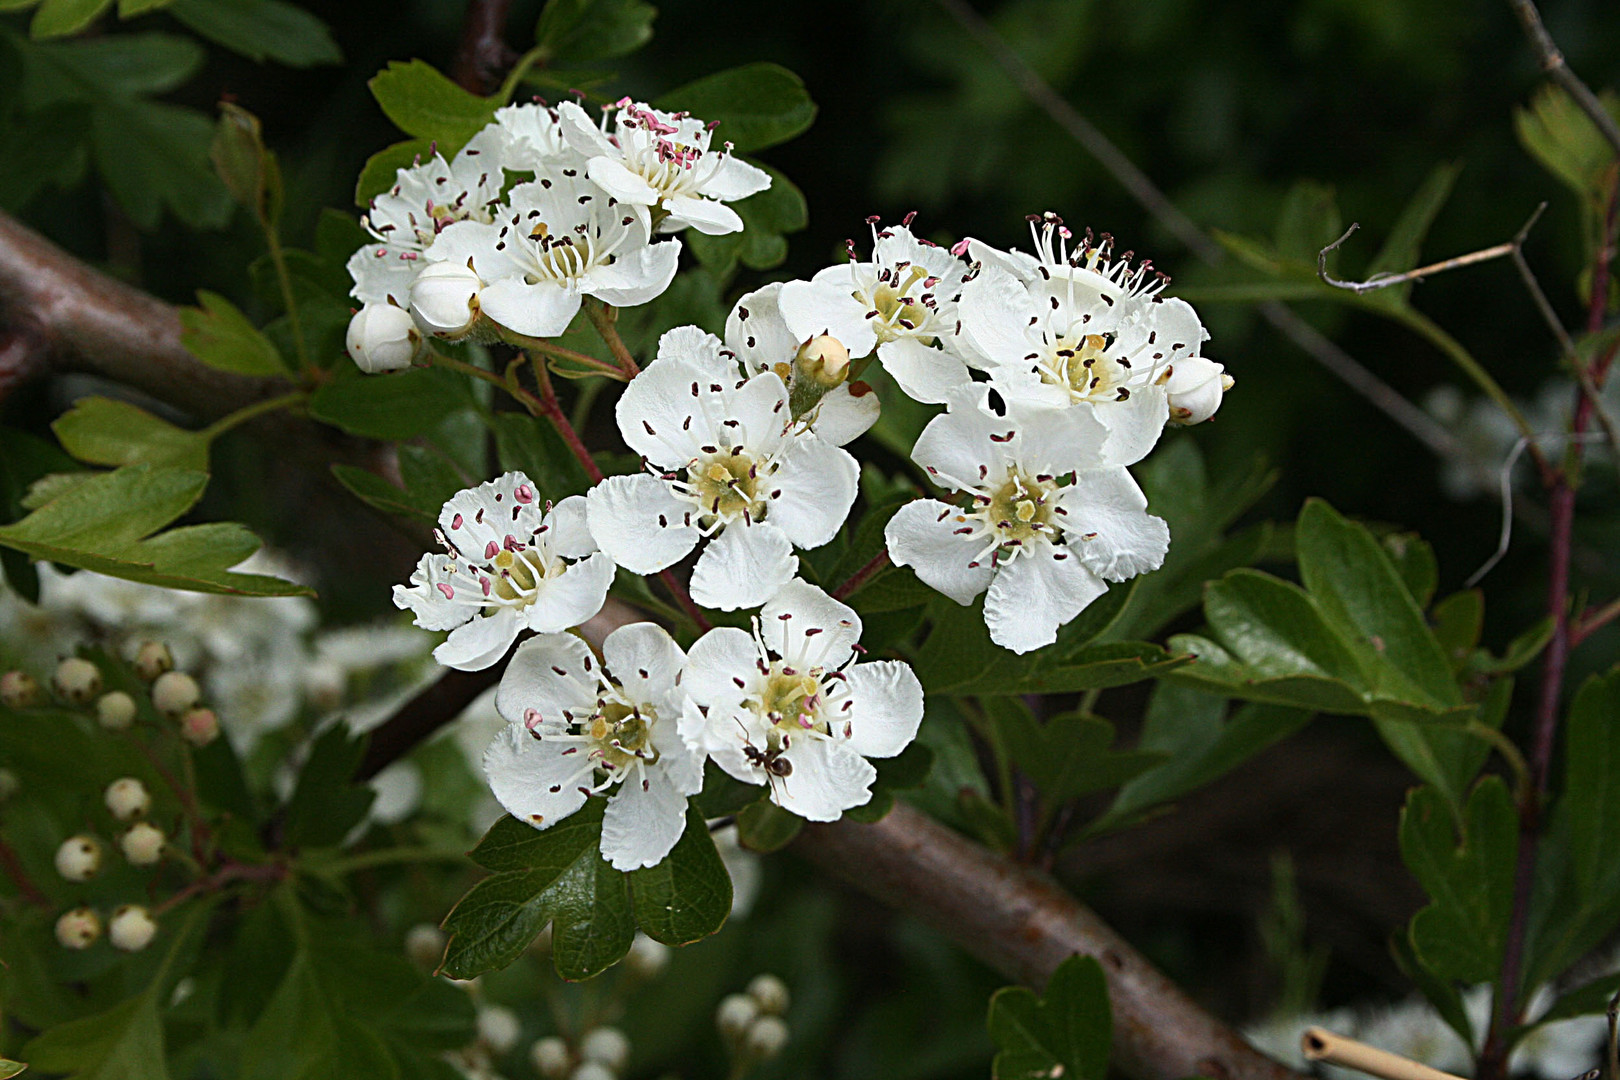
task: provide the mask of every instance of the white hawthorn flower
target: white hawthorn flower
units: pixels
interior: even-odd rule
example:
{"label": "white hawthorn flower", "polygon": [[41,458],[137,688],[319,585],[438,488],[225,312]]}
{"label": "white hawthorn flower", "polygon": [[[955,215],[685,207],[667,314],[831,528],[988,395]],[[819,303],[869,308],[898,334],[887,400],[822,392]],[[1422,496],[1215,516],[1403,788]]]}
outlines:
{"label": "white hawthorn flower", "polygon": [[392,303],[365,303],[352,317],[346,335],[347,352],[361,370],[368,375],[406,369],[425,352],[426,343],[410,313]]}
{"label": "white hawthorn flower", "polygon": [[1147,513],[1145,497],[1124,466],[1108,465],[1099,454],[1106,434],[1088,411],[1020,407],[1009,402],[1004,416],[990,410],[987,387],[980,383],[954,394],[948,411],[932,419],[919,437],[911,456],[937,483],[967,498],[964,506],[923,498],[900,508],[884,530],[888,551],[895,565],[911,566],[922,581],[965,606],[988,589],[984,612],[992,640],[1016,653],[1026,653],[1055,641],[1057,631],[1106,590],[1105,581],[1120,581],[1160,566],[1169,546],[1166,522]]}
{"label": "white hawthorn flower", "polygon": [[554,172],[566,167],[583,170],[587,160],[570,147],[564,139],[557,110],[536,99],[534,102],[509,105],[497,110],[494,115],[495,122],[507,138],[504,166],[512,172]]}
{"label": "white hawthorn flower", "polygon": [[506,134],[492,127],[480,133],[448,163],[436,152],[431,159],[397,171],[394,187],[370,200],[369,211],[360,221],[376,241],[357,250],[346,265],[355,283],[350,293],[365,304],[391,302],[402,308],[408,304],[410,287],[423,264],[424,254],[447,226],[460,221],[492,222],[504,181],[502,162]]}
{"label": "white hawthorn flower", "polygon": [[616,570],[610,557],[598,550],[586,527],[584,497],[574,496],[542,510],[531,482],[522,472],[512,472],[456,495],[443,506],[436,534],[448,553],[423,555],[407,586],[394,586],[395,606],[413,611],[418,628],[453,631],[433,653],[439,664],[462,670],[481,670],[501,659],[523,628],[549,634],[579,625],[600,611]]}
{"label": "white hawthorn flower", "polygon": [[923,715],[924,691],[910,667],[901,661],[856,662],[862,623],[856,613],[818,588],[797,579],[786,584],[753,620],[752,632],[730,627],[712,629],[692,646],[683,682],[689,699],[679,726],[688,745],[709,755],[729,774],[748,783],[769,784],[772,802],[808,820],[831,821],[845,810],[868,802],[876,771],[867,759],[896,756],[914,739]]}
{"label": "white hawthorn flower", "polygon": [[952,389],[969,381],[968,369],[955,345],[958,300],[967,269],[951,252],[913,236],[909,229],[911,214],[900,227],[880,228],[876,218],[868,219],[875,238],[871,262],[858,261],[850,244],[850,262],[822,269],[810,282],[795,281],[784,284],[779,295],[780,312],[792,336],[802,342],[822,333],[837,338],[854,358],[875,354],[905,393],[921,402],[943,403]]}
{"label": "white hawthorn flower", "polygon": [[1071,233],[1054,214],[1031,219],[1040,258],[997,250],[970,240],[960,245],[982,265],[979,273],[961,289],[961,347],[975,355],[1007,400],[1061,408],[1076,406],[1093,410],[1109,432],[1109,456],[1122,465],[1144,458],[1159,438],[1169,413],[1165,385],[1176,365],[1196,356],[1207,335],[1192,308],[1183,301],[1159,296],[1166,280],[1145,262],[1133,266],[1128,256],[1113,260],[1111,237],[1095,241],[1089,235],[1070,252]]}
{"label": "white hawthorn flower", "polygon": [[646,209],[622,203],[570,167],[513,188],[497,219],[491,223],[461,222],[444,229],[428,257],[470,267],[485,284],[477,299],[484,315],[516,333],[532,337],[552,337],[564,332],[587,294],[612,305],[626,307],[645,303],[664,292],[674,275],[680,248],[679,240],[651,243]]}
{"label": "white hawthorn flower", "polygon": [[1200,356],[1191,356],[1177,361],[1164,383],[1169,405],[1169,422],[1180,425],[1190,425],[1200,423],[1210,418],[1220,407],[1224,393],[1234,385],[1232,377],[1225,374],[1223,366]]}
{"label": "white hawthorn flower", "polygon": [[497,800],[516,818],[538,829],[546,829],[577,811],[590,795],[610,792],[601,838],[601,853],[619,871],[654,866],[665,858],[685,831],[687,799],[703,787],[703,758],[689,750],[677,731],[684,695],[679,683],[686,658],[672,638],[655,624],[642,622],[620,627],[602,641],[603,663],[596,662],[587,643],[570,634],[546,634],[524,643],[515,653],[500,683],[496,706],[509,723],[488,748],[483,763]]}
{"label": "white hawthorn flower", "polygon": [[[668,113],[624,98],[603,115],[603,128],[596,127],[578,104],[566,101],[557,107],[563,136],[569,147],[587,159],[588,177],[622,202],[668,211],[659,227],[659,233],[673,232],[689,226],[712,236],[742,231],[743,222],[726,204],[767,189],[772,181],[766,172],[734,157],[729,143],[719,152],[711,148],[712,127],[685,113]],[[605,129],[611,115],[612,135]]]}
{"label": "white hawthorn flower", "polygon": [[615,407],[619,429],[627,444],[644,458],[648,472],[608,478],[588,492],[588,522],[595,542],[617,562],[637,574],[651,574],[674,564],[707,539],[690,578],[691,596],[702,606],[730,611],[764,603],[797,572],[793,548],[813,549],[831,540],[849,513],[857,488],[858,467],[852,456],[800,425],[791,425],[788,390],[777,373],[764,372],[743,380],[711,354],[697,362],[677,355],[662,355],[631,382]]}

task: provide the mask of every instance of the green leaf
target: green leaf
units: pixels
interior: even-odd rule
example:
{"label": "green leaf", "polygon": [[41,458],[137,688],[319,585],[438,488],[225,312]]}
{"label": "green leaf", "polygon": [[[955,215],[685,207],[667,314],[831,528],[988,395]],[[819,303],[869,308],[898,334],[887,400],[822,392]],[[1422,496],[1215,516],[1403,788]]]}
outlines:
{"label": "green leaf", "polygon": [[290,847],[319,847],[336,845],[364,818],[376,796],[375,791],[365,784],[356,783],[354,778],[365,749],[366,736],[350,737],[346,725],[335,723],[313,741],[307,760],[299,772],[297,785],[285,808],[285,839]]}
{"label": "green leaf", "polygon": [[1342,225],[1333,187],[1309,180],[1299,180],[1289,190],[1278,213],[1275,231],[1275,250],[1280,257],[1309,267],[1314,275],[1320,250],[1340,236]]}
{"label": "green leaf", "polygon": [[385,513],[413,517],[430,522],[436,520],[441,503],[428,504],[409,492],[395,486],[377,475],[359,467],[335,463],[331,468],[333,475],[352,493],[369,505]]}
{"label": "green leaf", "polygon": [[391,1080],[401,1074],[377,1032],[349,1017],[346,1003],[337,998],[308,951],[300,948],[282,982],[242,1044],[239,1076],[244,1080],[282,1080],[289,1077],[354,1076]]}
{"label": "green leaf", "polygon": [[638,0],[548,0],[536,27],[535,40],[545,59],[559,58],[569,64],[622,57],[638,49],[652,38],[651,25],[657,13],[656,7]]}
{"label": "green leaf", "polygon": [[438,152],[448,160],[492,120],[495,111],[503,102],[470,94],[423,60],[414,60],[407,62],[393,61],[367,83],[383,112],[406,134],[437,143]]}
{"label": "green leaf", "polygon": [[355,204],[363,208],[368,207],[375,197],[392,188],[396,181],[398,170],[412,167],[435,154],[435,145],[430,139],[410,139],[389,146],[371,155],[363,167],[356,184]]}
{"label": "green leaf", "polygon": [[742,809],[737,815],[738,843],[745,848],[760,854],[767,854],[781,849],[793,840],[805,825],[803,819],[769,801],[759,800]]}
{"label": "green leaf", "polygon": [[40,558],[145,583],[200,592],[257,596],[310,595],[309,589],[270,577],[228,571],[261,547],[259,540],[240,525],[225,523],[190,526],[150,535],[188,510],[200,496],[208,478],[205,472],[140,464],[93,476],[64,492],[18,522],[0,528],[0,543]]}
{"label": "green leaf", "polygon": [[1415,957],[1437,977],[1464,982],[1486,982],[1498,975],[1512,906],[1514,870],[1518,843],[1518,818],[1506,786],[1498,776],[1481,778],[1469,797],[1462,823],[1460,842],[1456,830],[1457,820],[1438,791],[1428,786],[1411,791],[1401,817],[1400,844],[1403,859],[1432,901],[1414,916],[1408,929]]}
{"label": "green leaf", "polygon": [[36,11],[29,28],[31,37],[41,40],[69,35],[79,32],[111,6],[112,0],[44,0]]}
{"label": "green leaf", "polygon": [[1079,713],[1064,713],[1040,723],[1020,698],[989,697],[981,699],[987,716],[994,725],[1005,750],[1053,806],[1086,794],[1119,786],[1167,759],[1165,754],[1153,751],[1114,751],[1115,731],[1110,721]]}
{"label": "green leaf", "polygon": [[113,466],[143,463],[172,466],[202,472],[208,469],[208,438],[202,434],[181,429],[129,403],[102,397],[80,398],[71,410],[54,421],[51,426],[64,448],[80,460],[90,464]]}
{"label": "green leaf", "polygon": [[[1514,111],[1514,128],[1524,149],[1545,168],[1580,196],[1585,206],[1596,206],[1606,197],[1607,185],[1605,177],[1615,158],[1614,150],[1584,111],[1563,88],[1551,82],[1540,85],[1527,108]],[[1600,97],[1609,114],[1620,120],[1620,99],[1606,90]]]}
{"label": "green leaf", "polygon": [[29,1067],[24,1063],[18,1062],[0,1057],[0,1080],[8,1080],[19,1075]]}
{"label": "green leaf", "polygon": [[1606,1012],[1609,1002],[1620,989],[1620,973],[1613,973],[1593,980],[1566,992],[1556,1000],[1550,1008],[1537,1019],[1537,1025],[1553,1022],[1577,1016],[1601,1014]]}
{"label": "green leaf", "polygon": [[307,10],[280,0],[171,0],[166,8],[174,17],[199,34],[256,62],[272,60],[291,67],[304,67],[342,62],[342,54],[326,25]]}
{"label": "green leaf", "polygon": [[557,502],[569,495],[585,493],[592,484],[578,460],[550,425],[539,419],[520,412],[495,413],[487,422],[496,439],[497,451],[502,469],[523,471],[535,483],[546,498]]}
{"label": "green leaf", "polygon": [[232,207],[229,194],[214,174],[207,155],[214,129],[208,117],[194,110],[134,98],[108,97],[92,113],[92,152],[99,172],[107,186],[136,224],[147,230],[155,229],[165,208],[184,223],[197,228],[218,228],[227,221]]}
{"label": "green leaf", "polygon": [[772,181],[770,188],[730,204],[744,222],[742,231],[711,237],[694,230],[687,231],[686,240],[699,261],[723,274],[731,272],[739,260],[744,266],[759,270],[772,269],[786,260],[788,249],[786,234],[801,231],[807,225],[807,206],[802,192],[783,174],[768,166],[754,163],[770,174]]}
{"label": "green leaf", "polygon": [[815,119],[817,109],[798,75],[774,63],[756,62],[706,76],[663,95],[652,104],[661,109],[686,111],[707,122],[719,122],[714,139],[732,142],[737,152],[750,153],[790,140],[805,131]]}
{"label": "green leaf", "polygon": [[39,46],[31,54],[42,62],[28,70],[27,98],[42,105],[62,100],[91,100],[109,95],[130,97],[168,93],[191,79],[206,60],[206,50],[188,37],[159,33],[140,33],[89,39]]}
{"label": "green leaf", "polygon": [[260,122],[256,116],[231,102],[221,102],[220,116],[210,153],[216,171],[234,199],[252,212],[264,228],[273,230],[280,217],[283,196],[281,176],[275,155],[264,146]]}
{"label": "green leaf", "polygon": [[[1458,164],[1444,163],[1435,167],[1409,201],[1394,224],[1378,254],[1367,268],[1367,278],[1382,273],[1400,274],[1417,267],[1423,242],[1433,221],[1449,197],[1461,168]],[[1373,299],[1388,298],[1403,300],[1410,295],[1413,283],[1389,287],[1370,294]]]}
{"label": "green leaf", "polygon": [[418,368],[381,375],[366,375],[351,366],[341,369],[310,398],[309,415],[352,434],[387,440],[402,440],[426,433],[453,414],[472,405],[464,383],[449,372],[435,368]]}
{"label": "green leaf", "polygon": [[[1333,631],[1304,589],[1256,571],[1236,570],[1206,589],[1205,613],[1224,646],[1254,680],[1292,680],[1278,702],[1350,712],[1361,711],[1364,676],[1356,657]],[[1294,691],[1299,687],[1310,687],[1303,695]]]}
{"label": "green leaf", "polygon": [[1111,1016],[1106,979],[1099,963],[1091,957],[1071,956],[1056,968],[1039,1000],[1027,987],[1003,987],[991,997],[987,1022],[988,1030],[999,1049],[991,1070],[995,1080],[1105,1080],[1111,1044]]}
{"label": "green leaf", "polygon": [[730,913],[733,895],[729,873],[720,858],[702,812],[695,806],[688,807],[683,835],[665,859],[655,866],[631,871],[627,877],[635,920],[642,931],[658,942],[677,946],[692,943],[718,931]]}
{"label": "green leaf", "polygon": [[228,299],[206,290],[197,292],[202,308],[181,308],[180,315],[183,328],[181,341],[186,350],[204,364],[221,370],[247,375],[267,376],[287,374],[288,369],[277,349]]}
{"label": "green leaf", "polygon": [[766,795],[767,789],[761,785],[750,784],[737,780],[721,769],[711,759],[705,763],[703,789],[694,801],[705,818],[717,818],[735,814]]}
{"label": "green leaf", "polygon": [[1484,608],[1483,594],[1477,588],[1452,594],[1436,605],[1431,612],[1434,635],[1450,662],[1454,674],[1464,671],[1475,652],[1483,630]]}
{"label": "green leaf", "polygon": [[133,996],[105,1012],[54,1027],[28,1043],[22,1051],[31,1066],[43,1073],[60,1074],[73,1080],[167,1080],[163,1028],[155,996],[149,992]]}
{"label": "green leaf", "polygon": [[1428,608],[1438,584],[1438,565],[1432,546],[1414,533],[1391,532],[1378,537],[1379,545],[1395,567],[1401,581],[1419,609]]}

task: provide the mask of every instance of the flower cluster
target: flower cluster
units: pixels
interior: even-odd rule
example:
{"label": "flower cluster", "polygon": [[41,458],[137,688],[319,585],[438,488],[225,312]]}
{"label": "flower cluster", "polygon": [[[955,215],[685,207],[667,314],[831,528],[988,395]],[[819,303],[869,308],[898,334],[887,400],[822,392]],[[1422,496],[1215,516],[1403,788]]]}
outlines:
{"label": "flower cluster", "polygon": [[428,338],[506,340],[554,336],[566,329],[587,295],[616,306],[639,306],[664,292],[675,274],[681,242],[655,238],[689,226],[713,235],[739,231],[743,222],[726,204],[763,190],[771,184],[768,174],[711,145],[710,127],[684,113],[663,112],[625,99],[605,111],[601,129],[573,102],[552,109],[539,102],[501,108],[491,123],[448,161],[440,154],[398,170],[393,187],[373,199],[362,224],[374,239],[349,258],[353,296],[363,304],[352,318],[346,343],[351,357],[368,373],[402,369],[424,356]]}

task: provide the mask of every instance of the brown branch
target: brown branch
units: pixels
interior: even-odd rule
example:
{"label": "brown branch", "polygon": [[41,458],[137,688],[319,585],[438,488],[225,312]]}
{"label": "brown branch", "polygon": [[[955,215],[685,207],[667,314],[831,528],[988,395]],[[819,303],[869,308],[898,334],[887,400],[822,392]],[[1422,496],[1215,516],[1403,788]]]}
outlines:
{"label": "brown branch", "polygon": [[469,0],[463,22],[462,36],[451,66],[451,76],[457,84],[474,94],[488,95],[496,89],[507,69],[511,67],[518,55],[505,41],[503,36],[512,0]]}
{"label": "brown branch", "polygon": [[1360,294],[1410,282],[1418,283],[1430,276],[1510,255],[1518,257],[1522,262],[1522,247],[1530,231],[1547,207],[1547,202],[1542,202],[1512,240],[1400,273],[1382,272],[1362,282],[1342,281],[1331,276],[1327,269],[1327,257],[1333,251],[1341,247],[1352,234],[1360,228],[1359,223],[1354,223],[1336,240],[1318,252],[1318,278],[1328,285]]}
{"label": "brown branch", "polygon": [[1526,36],[1537,53],[1544,72],[1567,92],[1587,115],[1616,153],[1620,156],[1620,127],[1590,88],[1569,68],[1564,56],[1543,25],[1539,12],[1533,0],[1508,0],[1524,29]]}
{"label": "brown branch", "polygon": [[1007,977],[1040,989],[1061,962],[1076,953],[1097,958],[1106,973],[1114,1024],[1114,1063],[1135,1080],[1177,1080],[1191,1075],[1225,1080],[1299,1080],[1297,1074],[1252,1049],[1238,1034],[1202,1009],[1092,912],[1043,875],[972,842],[901,802],[882,820],[869,826],[848,821],[808,825],[792,846],[800,855],[873,897],[928,922]]}

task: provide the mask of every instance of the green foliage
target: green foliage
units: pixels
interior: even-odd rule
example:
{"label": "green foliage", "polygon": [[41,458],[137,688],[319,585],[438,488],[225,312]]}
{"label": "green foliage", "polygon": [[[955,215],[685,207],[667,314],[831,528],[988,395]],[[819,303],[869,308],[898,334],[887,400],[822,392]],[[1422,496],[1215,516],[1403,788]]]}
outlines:
{"label": "green foliage", "polygon": [[327,26],[303,8],[278,0],[168,0],[164,9],[193,31],[256,62],[272,60],[293,68],[340,63],[343,57]]}
{"label": "green foliage", "polygon": [[744,222],[743,231],[719,236],[710,236],[691,230],[685,238],[698,260],[723,275],[729,275],[739,264],[757,270],[772,269],[786,260],[788,249],[786,234],[803,231],[808,221],[807,208],[802,192],[784,175],[768,166],[762,166],[772,177],[771,187],[730,205]]}
{"label": "green foliage", "polygon": [[194,470],[138,464],[94,476],[59,495],[18,522],[0,528],[0,543],[34,557],[137,581],[193,591],[258,596],[309,595],[307,588],[262,575],[233,573],[229,571],[259,548],[260,542],[241,525],[222,523],[189,526],[156,533],[195,505],[207,483],[207,475]]}
{"label": "green foliage", "polygon": [[675,946],[690,944],[717,932],[731,910],[733,895],[730,877],[709,834],[706,821],[698,807],[688,807],[684,833],[666,858],[656,866],[634,870],[627,875],[635,919],[640,929],[656,941]]}
{"label": "green foliage", "polygon": [[757,62],[712,74],[662,95],[653,104],[662,110],[685,111],[718,125],[714,138],[732,143],[738,153],[752,153],[795,138],[813,123],[817,110],[799,76],[775,63]]}
{"label": "green foliage", "polygon": [[222,102],[220,109],[220,117],[210,155],[216,170],[234,199],[253,213],[264,229],[274,229],[281,215],[284,194],[279,166],[275,155],[264,145],[260,120],[250,112],[229,102]]}
{"label": "green foliage", "polygon": [[767,800],[759,800],[743,808],[737,815],[738,841],[745,849],[761,854],[767,854],[780,850],[796,838],[805,825],[805,820]]}
{"label": "green foliage", "polygon": [[543,59],[562,58],[570,63],[619,58],[640,48],[652,37],[651,25],[658,9],[640,0],[548,0],[537,24],[535,35],[536,46]]}
{"label": "green foliage", "polygon": [[1077,1080],[1102,1080],[1107,1075],[1111,1041],[1111,1017],[1106,980],[1100,964],[1091,957],[1073,956],[1063,961],[1054,971],[1041,998],[1025,986],[1004,987],[991,996],[987,1026],[999,1050],[992,1067],[994,1080],[1048,1080],[1060,1076]]}
{"label": "green foliage", "polygon": [[418,368],[377,376],[366,376],[353,367],[342,368],[311,397],[308,410],[313,417],[355,435],[392,440],[405,439],[427,433],[454,414],[468,408],[472,403],[464,381],[439,368]]}
{"label": "green foliage", "polygon": [[351,737],[344,725],[334,724],[314,741],[299,774],[297,786],[284,808],[283,826],[286,843],[293,848],[335,846],[363,819],[375,798],[375,792],[369,787],[353,783],[353,778],[365,750],[365,737]]}
{"label": "green foliage", "polygon": [[180,315],[182,326],[181,344],[199,361],[220,370],[246,375],[269,376],[286,374],[288,368],[276,347],[226,298],[205,290],[199,290],[198,296],[201,307],[182,309]]}
{"label": "green foliage", "polygon": [[474,95],[454,83],[432,66],[420,60],[407,62],[393,61],[368,84],[382,111],[406,134],[436,144],[439,153],[448,160],[493,119],[494,112],[503,102]]}
{"label": "green foliage", "polygon": [[396,180],[398,170],[408,168],[425,159],[430,159],[438,149],[430,139],[422,138],[407,140],[393,144],[375,153],[368,159],[357,180],[354,199],[356,205],[363,208],[368,207],[372,199],[391,188]]}
{"label": "green foliage", "polygon": [[204,433],[185,431],[127,402],[96,396],[79,399],[70,411],[57,418],[51,426],[64,448],[81,461],[94,465],[117,466],[145,463],[203,472],[207,470],[209,437]]}
{"label": "green foliage", "polygon": [[1005,751],[1051,803],[1057,804],[1094,792],[1120,786],[1166,760],[1167,755],[1151,750],[1114,750],[1115,726],[1102,718],[1081,713],[1066,713],[1038,722],[1028,707],[1018,698],[1000,697],[982,699],[986,714],[993,724]]}
{"label": "green foliage", "polygon": [[[1580,198],[1583,209],[1596,213],[1607,198],[1610,184],[1608,175],[1614,164],[1615,152],[1594,123],[1563,88],[1552,82],[1546,82],[1534,93],[1528,107],[1514,110],[1514,127],[1522,147],[1550,173],[1561,181]],[[1601,101],[1612,117],[1620,121],[1620,99],[1611,92],[1604,92]]]}

